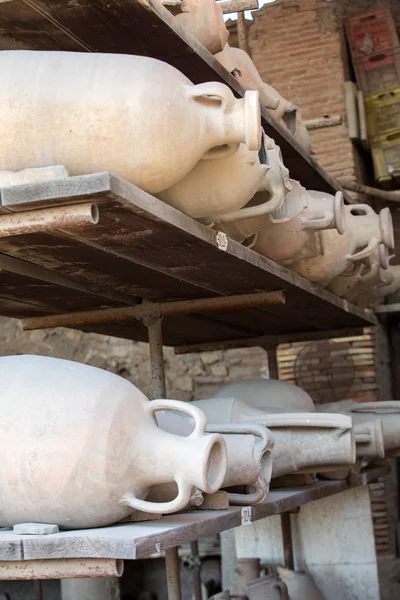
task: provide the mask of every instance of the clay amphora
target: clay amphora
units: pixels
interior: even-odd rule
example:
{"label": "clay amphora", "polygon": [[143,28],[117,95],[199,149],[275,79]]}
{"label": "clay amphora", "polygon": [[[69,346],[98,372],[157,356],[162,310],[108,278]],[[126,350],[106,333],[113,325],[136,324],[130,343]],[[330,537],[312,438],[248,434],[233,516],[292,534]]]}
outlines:
{"label": "clay amphora", "polygon": [[387,247],[383,244],[379,244],[372,254],[364,261],[353,263],[340,275],[331,281],[326,288],[340,297],[344,297],[350,301],[358,296],[359,290],[365,288],[370,289],[376,285],[381,279],[380,272],[389,268],[389,257]]}
{"label": "clay amphora", "polygon": [[307,191],[299,182],[291,180],[292,190],[287,194],[286,201],[290,202],[291,195],[304,195],[307,208],[295,218],[282,222],[274,222],[270,219],[265,223],[265,227],[259,232],[253,249],[263,255],[283,264],[287,265],[303,257],[300,253],[306,245],[310,243],[314,232],[323,229],[334,229],[341,234],[345,231],[345,213],[342,192],[337,192],[335,196],[313,191]]}
{"label": "clay amphora", "polygon": [[195,166],[183,179],[170,188],[159,193],[158,197],[165,202],[194,218],[200,218],[209,217],[212,221],[215,216],[241,209],[254,195],[260,187],[269,168],[261,152],[250,151],[245,144],[240,144],[238,150],[230,156],[221,158],[217,160],[201,160]]}
{"label": "clay amphora", "polygon": [[274,573],[254,580],[247,584],[247,595],[249,600],[289,600],[289,596],[287,586],[279,578],[277,574]]}
{"label": "clay amphora", "polygon": [[358,280],[352,288],[345,294],[345,298],[349,301],[365,308],[369,304],[373,302],[374,296],[374,291],[379,284],[385,285],[392,281],[392,275],[389,270],[389,253],[387,247],[382,244],[362,263],[363,270],[361,270]]}
{"label": "clay amphora", "polygon": [[225,26],[222,9],[215,0],[183,0],[182,5],[182,13],[176,15],[176,19],[182,27],[188,31],[213,54],[221,52],[225,45],[229,36],[229,32]]}
{"label": "clay amphora", "polygon": [[172,186],[189,173],[200,159],[218,157],[234,152],[240,143],[245,143],[250,150],[259,150],[261,137],[260,112],[257,92],[246,92],[245,99],[236,99],[228,87],[221,83],[206,82],[195,86],[179,71],[166,63],[144,56],[91,53],[25,51],[1,51],[0,66],[3,84],[0,91],[1,127],[0,170],[15,170],[61,164],[73,175],[109,171],[137,185],[147,192],[155,193]]}
{"label": "clay amphora", "polygon": [[[104,526],[121,520],[136,509],[147,512],[170,513],[178,510],[187,504],[193,486],[212,494],[219,489],[226,472],[226,449],[222,438],[218,434],[204,435],[206,420],[203,414],[191,404],[166,400],[149,401],[132,383],[107,371],[74,362],[38,356],[10,356],[0,358],[0,378],[2,383],[0,433],[3,442],[0,452],[1,468],[0,526],[10,526],[23,522],[44,522],[57,524],[64,529]],[[191,416],[196,424],[192,434],[186,438],[172,435],[158,428],[154,416],[160,410],[177,410]],[[176,481],[179,494],[170,503],[154,504],[145,500],[149,488],[155,483]]]}
{"label": "clay amphora", "polygon": [[331,412],[336,411],[350,416],[354,425],[364,425],[374,420],[379,420],[382,422],[385,451],[386,456],[396,456],[400,454],[400,401],[388,401],[359,403],[352,400],[344,400],[333,403],[319,405],[316,407],[319,412]]}
{"label": "clay amphora", "polygon": [[394,293],[400,289],[400,265],[390,265],[387,274],[387,279],[388,280],[384,281],[381,273],[381,282],[377,284],[374,290],[372,290],[372,295],[373,299],[378,299]]}
{"label": "clay amphora", "polygon": [[214,398],[228,397],[232,398],[236,398],[255,408],[262,410],[268,410],[268,412],[277,412],[281,413],[285,411],[294,412],[298,411],[307,412],[315,412],[315,407],[310,395],[296,385],[274,379],[250,379],[233,382],[223,387],[215,394]]}
{"label": "clay amphora", "polygon": [[[250,488],[246,494],[230,492],[228,494],[230,504],[239,504],[253,505],[263,502],[268,494],[272,470],[272,456],[273,440],[272,433],[262,425],[238,424],[222,424],[214,425],[209,422],[206,429],[207,432],[221,434],[225,442],[227,450],[227,465],[225,477],[221,485],[221,489],[237,486],[246,486]],[[160,411],[157,415],[157,420],[159,427],[168,432],[177,435],[190,435],[194,426],[194,421],[182,415],[164,411]],[[164,487],[158,486],[157,498],[170,497],[171,492]]]}
{"label": "clay amphora", "polygon": [[351,465],[356,460],[354,434],[350,418],[343,415],[333,414],[323,414],[327,419],[321,419],[318,413],[295,412],[291,413],[269,413],[268,409],[260,410],[252,407],[237,398],[220,397],[212,399],[192,402],[204,412],[208,421],[216,424],[237,423],[261,424],[271,430],[274,441],[274,445],[272,453],[272,478],[294,472],[314,472],[320,470],[335,469],[339,466]]}
{"label": "clay amphora", "polygon": [[289,596],[292,600],[324,600],[324,597],[310,574],[303,572],[297,572],[280,567],[277,568],[280,579],[286,584],[288,590]]}
{"label": "clay amphora", "polygon": [[215,228],[225,233],[234,240],[241,242],[254,237],[265,225],[269,219],[268,215],[279,213],[285,201],[285,196],[291,189],[291,183],[289,179],[289,173],[284,165],[280,149],[271,138],[264,136],[264,140],[269,168],[253,199],[249,202],[247,206],[239,211],[222,215],[213,219]]}
{"label": "clay amphora", "polygon": [[[223,50],[215,56],[220,63],[232,74],[236,77],[243,87],[248,90],[255,90],[259,91],[260,101],[266,108],[277,110],[281,102],[282,98],[280,94],[271,86],[262,80],[254,63],[248,54],[244,50],[230,46],[227,42]],[[276,118],[280,119],[284,112],[284,108],[280,106],[280,114],[276,113]],[[294,107],[290,102],[292,110]]]}
{"label": "clay amphora", "polygon": [[319,232],[321,244],[321,254],[315,257],[304,259],[289,265],[290,269],[313,282],[328,285],[330,281],[345,271],[353,262],[365,260],[381,243],[392,249],[394,243],[393,227],[390,210],[386,208],[382,209],[378,215],[369,205],[361,204],[357,205],[346,205],[346,232],[340,236],[336,230],[324,230]]}
{"label": "clay amphora", "polygon": [[236,565],[235,572],[237,576],[238,592],[239,597],[247,598],[247,585],[255,579],[259,578],[261,569],[261,560],[258,558],[246,558],[242,559],[238,559]]}

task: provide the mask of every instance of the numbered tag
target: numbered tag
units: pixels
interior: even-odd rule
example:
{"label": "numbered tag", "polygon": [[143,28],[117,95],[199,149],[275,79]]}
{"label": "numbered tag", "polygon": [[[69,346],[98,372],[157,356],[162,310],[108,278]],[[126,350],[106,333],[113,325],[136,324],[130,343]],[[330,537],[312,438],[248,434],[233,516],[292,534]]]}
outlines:
{"label": "numbered tag", "polygon": [[242,507],[241,512],[241,524],[243,525],[247,525],[251,523],[252,521],[252,508],[248,506],[249,507]]}

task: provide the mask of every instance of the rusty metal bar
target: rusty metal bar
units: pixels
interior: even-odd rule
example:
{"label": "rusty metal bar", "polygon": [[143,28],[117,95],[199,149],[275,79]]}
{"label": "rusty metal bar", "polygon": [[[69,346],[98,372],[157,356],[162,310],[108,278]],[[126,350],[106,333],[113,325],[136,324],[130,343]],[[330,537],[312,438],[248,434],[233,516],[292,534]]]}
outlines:
{"label": "rusty metal bar", "polygon": [[178,547],[174,547],[165,551],[166,572],[167,576],[167,584],[168,600],[182,600],[181,586],[180,575],[180,561],[178,551]]}
{"label": "rusty metal bar", "polygon": [[189,314],[198,312],[215,311],[221,311],[239,309],[261,306],[268,306],[281,304],[285,304],[285,296],[283,291],[272,291],[270,292],[260,292],[228,296],[223,296],[211,298],[178,301],[165,303],[161,303],[161,314],[164,316],[184,314]]}
{"label": "rusty metal bar", "polygon": [[381,200],[384,200],[396,202],[400,202],[400,191],[386,191],[354,182],[352,181],[348,181],[340,180],[340,184],[344,189],[368,195],[372,197],[375,197]]}
{"label": "rusty metal bar", "polygon": [[162,318],[159,317],[153,320],[153,322],[147,325],[148,331],[151,369],[152,387],[153,399],[159,399],[166,398],[166,386],[164,360],[163,349],[162,326]]}
{"label": "rusty metal bar", "polygon": [[293,544],[292,538],[291,523],[291,518],[289,512],[285,512],[281,514],[281,521],[282,537],[284,553],[284,564],[285,568],[292,570],[294,569]]}
{"label": "rusty metal bar", "polygon": [[279,374],[278,357],[277,346],[273,347],[274,348],[268,347],[265,348],[267,352],[268,363],[269,379],[279,379]]}
{"label": "rusty metal bar", "polygon": [[74,578],[90,578],[113,577],[120,577],[123,572],[123,561],[114,559],[90,559],[80,558],[78,559],[55,559],[33,560],[11,561],[0,561],[0,580],[34,580]]}
{"label": "rusty metal bar", "polygon": [[42,584],[41,580],[34,580],[34,586],[35,600],[43,600],[43,595]]}
{"label": "rusty metal bar", "polygon": [[99,211],[97,205],[93,203],[86,203],[69,206],[64,206],[45,209],[41,209],[19,213],[15,213],[5,214],[0,216],[0,238],[26,234],[55,229],[67,229],[87,226],[97,224],[99,220]]}
{"label": "rusty metal bar", "polygon": [[286,301],[283,291],[274,291],[270,292],[261,292],[231,296],[223,296],[211,298],[160,303],[144,303],[131,307],[125,307],[104,309],[38,317],[23,320],[23,330],[44,329],[58,327],[66,327],[83,326],[91,324],[105,323],[150,318],[154,316],[165,316],[189,314],[207,311],[220,311],[261,306],[268,306],[282,304]]}
{"label": "rusty metal bar", "polygon": [[201,577],[201,563],[199,554],[198,541],[196,540],[191,543],[191,552],[194,564],[193,569],[193,576],[194,596],[194,600],[202,600]]}
{"label": "rusty metal bar", "polygon": [[305,120],[304,123],[308,131],[309,130],[313,130],[337,126],[342,124],[342,119],[341,115],[328,115],[313,119]]}

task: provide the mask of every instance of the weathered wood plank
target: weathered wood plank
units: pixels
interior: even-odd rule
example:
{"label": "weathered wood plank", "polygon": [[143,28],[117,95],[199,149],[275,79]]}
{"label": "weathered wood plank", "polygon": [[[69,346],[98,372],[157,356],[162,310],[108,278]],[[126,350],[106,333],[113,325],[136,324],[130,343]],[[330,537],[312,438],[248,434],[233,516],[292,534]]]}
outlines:
{"label": "weathered wood plank", "polygon": [[[364,325],[374,321],[370,316],[319,287],[299,277],[281,266],[228,239],[227,250],[218,249],[217,233],[123,180],[107,173],[68,178],[64,180],[5,189],[1,193],[2,207],[8,211],[30,210],[44,206],[90,200],[98,204],[100,212],[99,225],[71,230],[49,232],[10,237],[0,240],[0,248],[2,252],[49,269],[85,286],[96,286],[99,290],[110,287],[115,293],[155,300],[169,300],[235,294],[282,289],[287,292],[285,305],[214,314],[203,314],[203,326],[197,318],[198,330],[195,325],[196,320],[177,319],[174,325],[178,328],[173,333],[169,318],[165,327],[180,344],[253,337],[267,333],[271,335],[327,329],[326,307],[329,306],[330,326],[338,328]],[[123,328],[118,324],[93,328],[91,330],[120,336]],[[133,322],[128,328],[132,332],[141,330]],[[186,343],[181,335],[187,329]],[[167,335],[166,344],[171,343]]]}
{"label": "weathered wood plank", "polygon": [[[242,508],[236,507],[221,511],[192,511],[166,516],[157,521],[121,524],[103,528],[77,531],[66,531],[48,536],[15,536],[10,529],[0,529],[0,560],[27,560],[59,558],[110,558],[131,559],[146,558],[167,549],[202,537],[215,535],[222,531],[241,525]],[[328,481],[298,488],[272,491],[264,504],[251,508],[251,520],[255,521],[276,514],[291,510],[308,503],[343,491],[350,488],[366,484],[387,473],[387,466],[364,473],[353,485],[345,481]]]}

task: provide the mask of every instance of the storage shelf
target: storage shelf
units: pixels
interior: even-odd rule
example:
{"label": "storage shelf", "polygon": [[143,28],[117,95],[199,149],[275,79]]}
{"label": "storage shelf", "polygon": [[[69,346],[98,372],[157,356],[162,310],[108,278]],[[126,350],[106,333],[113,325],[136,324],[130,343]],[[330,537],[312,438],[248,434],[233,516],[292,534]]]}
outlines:
{"label": "storage shelf", "polygon": [[[0,529],[0,560],[10,561],[67,558],[97,558],[138,559],[147,558],[170,548],[204,537],[213,536],[223,531],[235,528],[242,524],[243,507],[234,507],[226,510],[214,511],[190,511],[163,517],[159,520],[137,523],[119,524],[108,527],[94,529],[66,531],[46,536],[14,535],[10,529]],[[343,481],[322,481],[308,486],[271,491],[265,503],[252,508],[246,507],[246,515],[250,514],[250,522],[293,510],[307,503],[339,493],[351,488],[370,483],[388,472],[387,465],[364,472],[353,484]]]}
{"label": "storage shelf", "polygon": [[[376,323],[373,315],[354,306],[270,260],[228,238],[226,247],[221,248],[217,233],[109,172],[2,189],[0,209],[4,213],[92,201],[98,205],[101,217],[98,224],[65,231],[57,230],[0,238],[0,315],[21,318],[135,304],[140,297],[157,302],[278,290],[285,291],[286,304],[225,312],[166,317],[163,322],[164,344],[174,346],[231,340],[244,341],[267,334],[276,340],[283,340],[293,332],[301,338],[325,336],[326,329],[335,330],[335,336]],[[95,324],[80,329],[134,340],[147,341],[147,329],[140,321],[132,320],[128,322]]]}
{"label": "storage shelf", "polygon": [[[0,4],[0,50],[21,49],[116,53],[143,55],[167,62],[182,72],[195,84],[211,80],[221,81],[230,86],[237,96],[243,96],[244,90],[235,78],[189,33],[183,29],[172,15],[156,0],[125,0],[121,2],[106,0],[81,0],[71,3],[64,0],[9,0]],[[291,178],[299,180],[307,189],[314,189],[331,193],[342,190],[346,199],[352,200],[335,180],[301,147],[267,110],[262,108],[262,123],[266,133],[274,139],[281,149],[285,165],[289,169]]]}

